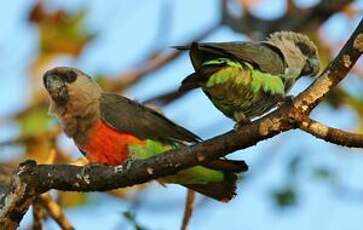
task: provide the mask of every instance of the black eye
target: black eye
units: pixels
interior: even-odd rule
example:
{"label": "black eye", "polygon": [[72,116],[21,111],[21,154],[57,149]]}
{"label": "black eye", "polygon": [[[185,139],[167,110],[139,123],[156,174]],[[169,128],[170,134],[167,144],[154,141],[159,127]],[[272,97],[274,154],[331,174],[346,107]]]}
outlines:
{"label": "black eye", "polygon": [[296,43],[296,44],[300,50],[303,54],[304,55],[307,57],[311,57],[315,56],[315,49],[312,47],[303,42],[300,42]]}
{"label": "black eye", "polygon": [[65,72],[64,72],[63,76],[65,81],[69,83],[74,82],[77,78],[77,74],[73,71],[67,71]]}

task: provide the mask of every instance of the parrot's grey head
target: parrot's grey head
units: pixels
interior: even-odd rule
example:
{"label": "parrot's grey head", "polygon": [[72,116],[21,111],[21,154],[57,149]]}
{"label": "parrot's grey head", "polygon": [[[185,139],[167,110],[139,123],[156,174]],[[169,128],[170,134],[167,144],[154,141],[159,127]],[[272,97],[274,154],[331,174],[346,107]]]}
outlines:
{"label": "parrot's grey head", "polygon": [[297,68],[301,69],[300,75],[309,75],[313,76],[317,75],[320,69],[320,64],[317,47],[307,36],[300,33],[293,32],[289,31],[283,31],[281,32],[276,32],[269,35],[268,42],[276,46],[277,46],[282,53],[289,67]]}
{"label": "parrot's grey head", "polygon": [[60,121],[67,135],[76,139],[79,141],[84,137],[82,136],[99,116],[99,98],[101,97],[102,91],[99,85],[90,77],[78,69],[69,67],[56,67],[46,72],[43,76],[44,85],[51,99],[50,108],[50,112],[56,116]]}
{"label": "parrot's grey head", "polygon": [[50,70],[49,70],[43,75],[43,79],[44,85],[53,101],[60,106],[64,106],[69,102],[71,98],[76,99],[81,99],[91,95],[99,92],[100,89],[97,83],[93,81],[90,77],[81,71],[75,68],[69,67],[56,67]]}

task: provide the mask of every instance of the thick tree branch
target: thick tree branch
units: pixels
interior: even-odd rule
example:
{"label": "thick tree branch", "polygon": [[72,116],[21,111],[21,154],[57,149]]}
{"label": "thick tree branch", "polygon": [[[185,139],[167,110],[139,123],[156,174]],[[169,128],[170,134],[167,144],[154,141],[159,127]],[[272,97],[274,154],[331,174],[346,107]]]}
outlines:
{"label": "thick tree branch", "polygon": [[234,130],[197,144],[181,148],[144,160],[131,161],[117,167],[111,167],[100,165],[94,165],[83,167],[68,165],[38,165],[33,161],[27,161],[20,165],[13,177],[13,182],[0,204],[0,223],[9,223],[15,226],[19,222],[36,195],[53,189],[72,191],[104,191],[143,183],[157,178],[175,174],[180,170],[211,161],[237,150],[249,147],[280,133],[297,127],[303,116],[308,115],[311,111],[338,82],[343,79],[359,57],[363,49],[363,19],[338,56],[316,81],[307,89],[296,97],[292,103],[286,103],[275,111],[235,131]]}
{"label": "thick tree branch", "polygon": [[0,224],[4,229],[11,230],[15,230],[22,219],[25,213],[36,197],[35,187],[30,183],[24,182],[27,180],[23,179],[28,177],[27,172],[35,165],[24,164],[20,164],[17,170],[13,175],[11,183],[6,194],[2,196],[0,203]]}
{"label": "thick tree branch", "polygon": [[337,144],[342,146],[363,148],[363,135],[349,132],[345,131],[335,128],[327,126],[319,122],[314,120],[307,117],[306,118],[305,116],[299,125],[299,128],[309,133],[318,138],[322,139],[331,143]]}

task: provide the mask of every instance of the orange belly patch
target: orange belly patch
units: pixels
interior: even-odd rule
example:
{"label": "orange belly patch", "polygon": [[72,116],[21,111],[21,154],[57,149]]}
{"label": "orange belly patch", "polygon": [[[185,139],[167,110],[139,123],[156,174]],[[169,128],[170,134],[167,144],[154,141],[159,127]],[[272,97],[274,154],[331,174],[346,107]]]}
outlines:
{"label": "orange belly patch", "polygon": [[136,144],[145,145],[146,141],[141,140],[134,136],[128,133],[116,130],[104,122],[99,120],[90,132],[89,136],[89,140],[86,145],[82,146],[81,150],[85,153],[88,160],[93,163],[99,163],[109,165],[118,165],[124,162],[128,157],[128,144]]}

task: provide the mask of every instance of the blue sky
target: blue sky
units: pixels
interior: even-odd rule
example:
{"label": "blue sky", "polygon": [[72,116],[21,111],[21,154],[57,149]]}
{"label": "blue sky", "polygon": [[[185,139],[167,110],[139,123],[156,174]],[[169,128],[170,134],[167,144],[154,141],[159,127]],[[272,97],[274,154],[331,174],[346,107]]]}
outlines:
{"label": "blue sky", "polygon": [[[238,190],[239,195],[229,205],[198,199],[199,205],[194,214],[190,229],[267,229],[313,229],[355,229],[360,226],[363,207],[363,193],[361,199],[351,200],[337,195],[328,183],[322,182],[313,177],[310,169],[321,165],[335,170],[346,186],[362,189],[361,180],[363,161],[361,150],[343,148],[326,143],[300,131],[291,131],[255,146],[235,153],[231,157],[245,160],[251,165],[246,182],[241,184]],[[65,0],[67,1],[46,1],[51,8],[63,7],[74,11],[86,5],[89,13],[86,22],[88,30],[97,32],[99,36],[87,46],[80,58],[71,62],[75,66],[90,74],[105,73],[116,74],[132,68],[146,52],[161,45],[171,45],[180,44],[218,22],[218,0],[180,0],[106,1]],[[4,118],[19,110],[28,102],[30,93],[28,79],[26,73],[37,51],[37,30],[26,22],[27,13],[31,8],[33,1],[5,1],[0,8],[0,88],[0,140],[6,140],[17,134],[15,123],[4,121]],[[230,129],[233,124],[214,108],[202,93],[197,89],[181,100],[162,109],[167,116],[205,138],[210,137]],[[155,184],[152,188],[142,193],[143,203],[137,214],[138,221],[150,229],[177,229],[181,221],[185,191],[180,186],[170,185],[167,189]],[[130,203],[99,193],[93,193],[87,206],[67,210],[66,214],[77,229],[119,229],[125,224],[120,214],[129,208]],[[128,90],[127,96],[141,101],[177,87],[181,80],[193,70],[186,54],[182,55],[179,59],[161,70],[155,73]],[[286,183],[286,164],[296,155],[303,155],[300,176],[295,180],[300,195],[298,205],[284,210],[277,209],[270,196],[270,191]],[[320,105],[313,114],[314,118],[332,126],[354,130],[357,120],[356,114],[348,108],[343,108],[337,111],[325,105]],[[350,34],[358,20],[349,21],[343,15],[336,15],[326,24],[323,31],[334,41],[344,41]],[[265,1],[253,11],[257,14],[267,18],[279,16],[285,6],[282,0]],[[242,35],[234,33],[229,28],[223,27],[205,39],[209,41],[222,41],[247,39]],[[169,4],[171,12],[168,18],[172,26],[167,36],[160,36],[159,31],[161,3]],[[17,150],[9,148],[1,150],[0,159],[10,159]],[[311,80],[301,80],[291,92],[295,94],[305,88]],[[342,83],[352,90],[360,90],[351,86],[358,80],[352,76]],[[299,0],[299,5],[308,6],[318,1]],[[47,221],[47,229],[58,229],[52,221]],[[24,227],[31,219],[29,214],[23,224]],[[63,138],[68,146],[72,146],[71,142]],[[74,154],[79,157],[79,153],[74,147]],[[266,3],[270,7],[262,7]]]}

